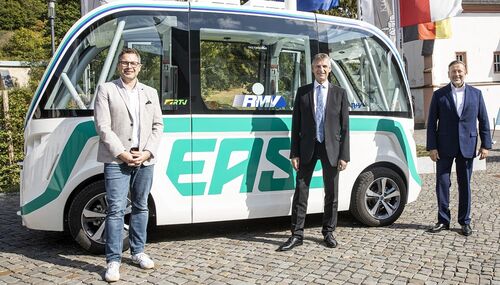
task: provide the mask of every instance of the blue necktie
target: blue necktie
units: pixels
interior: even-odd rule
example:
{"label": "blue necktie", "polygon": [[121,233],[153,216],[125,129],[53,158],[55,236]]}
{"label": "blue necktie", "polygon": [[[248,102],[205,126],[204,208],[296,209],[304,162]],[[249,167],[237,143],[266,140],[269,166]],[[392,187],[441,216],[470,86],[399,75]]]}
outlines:
{"label": "blue necktie", "polygon": [[323,94],[323,87],[322,85],[318,85],[316,95],[316,107],[315,111],[316,129],[317,138],[318,142],[323,142],[324,138],[324,115]]}

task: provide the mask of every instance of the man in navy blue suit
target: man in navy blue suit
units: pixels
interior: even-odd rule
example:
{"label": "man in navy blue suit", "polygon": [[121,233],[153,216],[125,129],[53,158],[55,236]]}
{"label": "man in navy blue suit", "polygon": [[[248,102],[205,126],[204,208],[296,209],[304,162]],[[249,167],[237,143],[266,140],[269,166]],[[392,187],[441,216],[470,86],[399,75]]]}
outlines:
{"label": "man in navy blue suit", "polygon": [[479,135],[481,142],[479,153],[480,159],[485,159],[488,155],[488,150],[492,147],[487,111],[481,91],[463,82],[468,70],[463,62],[456,60],[450,63],[448,67],[448,77],[452,82],[434,92],[430,106],[427,127],[427,149],[430,153],[430,157],[436,164],[436,193],[438,204],[438,222],[428,232],[435,233],[449,229],[451,220],[449,206],[450,173],[453,162],[455,160],[459,197],[458,221],[461,226],[462,235],[468,236],[472,234],[472,230],[470,226],[471,193],[470,184],[474,159],[476,153],[479,125]]}

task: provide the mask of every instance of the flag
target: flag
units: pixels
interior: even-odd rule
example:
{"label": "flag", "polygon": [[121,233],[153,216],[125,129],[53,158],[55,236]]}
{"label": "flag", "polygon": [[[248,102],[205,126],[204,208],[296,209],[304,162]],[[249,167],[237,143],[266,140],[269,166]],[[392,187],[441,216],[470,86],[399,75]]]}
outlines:
{"label": "flag", "polygon": [[450,21],[451,17],[443,20],[429,23],[418,24],[418,34],[420,40],[443,39],[447,39],[451,37],[451,26]]}
{"label": "flag", "polygon": [[297,0],[297,10],[302,11],[313,11],[322,10],[326,11],[339,6],[339,0]]}
{"label": "flag", "polygon": [[443,20],[434,22],[424,23],[412,26],[404,27],[403,32],[403,42],[408,42],[416,40],[427,40],[442,39],[446,39],[450,38],[452,34],[451,27],[451,17]]}
{"label": "flag", "polygon": [[360,0],[362,20],[372,24],[380,29],[390,37],[395,37],[395,24],[394,15],[393,4],[392,0]]}
{"label": "flag", "polygon": [[435,22],[459,15],[462,11],[462,0],[447,0],[449,1],[441,0],[399,0],[400,8],[400,25],[403,27],[424,23]]}

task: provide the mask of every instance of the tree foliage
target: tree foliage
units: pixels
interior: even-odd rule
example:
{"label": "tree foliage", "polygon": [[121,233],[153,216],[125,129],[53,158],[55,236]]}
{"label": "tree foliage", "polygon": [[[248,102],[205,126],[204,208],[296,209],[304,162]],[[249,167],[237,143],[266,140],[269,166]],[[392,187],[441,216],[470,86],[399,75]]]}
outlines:
{"label": "tree foliage", "polygon": [[[24,119],[30,102],[32,98],[32,91],[28,88],[17,88],[9,91],[8,95],[9,99],[9,111],[10,119],[8,124],[5,118],[5,114],[3,108],[0,112],[1,116],[0,117],[0,192],[4,191],[13,185],[17,185],[19,182],[19,175],[20,169],[16,162],[23,160],[24,151],[23,150],[23,135]],[[8,155],[8,145],[11,141],[14,148],[14,160],[12,164],[10,163]],[[0,106],[3,106],[3,97],[0,95]]]}
{"label": "tree foliage", "polygon": [[43,35],[42,31],[34,29],[22,28],[15,31],[7,44],[4,45],[3,56],[11,60],[18,60],[23,61],[36,62],[49,59],[50,54],[50,50],[47,49],[50,44],[50,39]]}
{"label": "tree foliage", "polygon": [[0,0],[0,30],[16,30],[22,28],[30,28],[35,22],[39,20],[43,20],[47,13],[46,1],[42,0]]}
{"label": "tree foliage", "polygon": [[[31,62],[30,79],[28,88],[9,90],[9,111],[10,119],[8,124],[2,107],[0,111],[0,192],[6,190],[19,183],[19,175],[20,169],[16,162],[23,160],[23,126],[26,113],[34,91],[43,73],[44,66],[39,66],[39,62],[47,62],[50,57],[51,46],[50,41],[50,27],[47,17],[47,0],[0,0],[0,30],[10,31],[8,41],[2,45],[1,58],[5,60],[15,60]],[[70,27],[80,17],[79,0],[58,0],[56,4],[55,33],[55,40],[56,46]],[[9,159],[8,146],[11,141],[14,148],[14,158],[12,163]]]}
{"label": "tree foliage", "polygon": [[[0,30],[7,30],[14,31],[16,36],[11,38],[8,44],[3,47],[3,57],[12,60],[48,60],[50,57],[51,46],[50,42],[51,30],[48,17],[48,5],[46,0],[0,0]],[[56,15],[54,21],[55,45],[57,46],[71,26],[80,18],[80,0],[58,0],[56,3]],[[21,42],[20,49],[16,51],[17,47]],[[24,39],[27,43],[22,43]],[[32,51],[32,47],[36,47]]]}
{"label": "tree foliage", "polygon": [[[70,28],[80,17],[80,0],[58,0],[56,6],[56,14],[54,26],[55,34],[55,38],[56,46],[58,45],[66,33]],[[46,29],[46,35],[50,37],[50,28],[47,24],[48,29]]]}
{"label": "tree foliage", "polygon": [[318,13],[329,15],[342,17],[349,18],[357,18],[358,11],[357,6],[357,0],[339,0],[339,6],[335,8],[328,11],[319,11]]}

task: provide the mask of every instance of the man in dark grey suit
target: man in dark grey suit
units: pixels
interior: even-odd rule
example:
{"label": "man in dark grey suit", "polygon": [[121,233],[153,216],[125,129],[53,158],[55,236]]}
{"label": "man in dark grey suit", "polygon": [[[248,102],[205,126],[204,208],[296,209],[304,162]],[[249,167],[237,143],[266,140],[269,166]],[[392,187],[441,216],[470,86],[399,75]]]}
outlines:
{"label": "man in dark grey suit", "polygon": [[345,90],[328,82],[328,76],[331,71],[331,60],[327,54],[319,53],[314,58],[312,63],[315,82],[299,88],[295,98],[292,121],[291,144],[290,156],[292,165],[297,172],[295,194],[293,195],[291,225],[292,236],[278,248],[278,251],[286,251],[302,244],[310,182],[318,158],[322,165],[325,196],[322,234],[327,247],[333,248],[338,245],[332,233],[335,229],[337,222],[338,192],[338,173],[346,168],[350,158],[349,149],[349,105]]}

